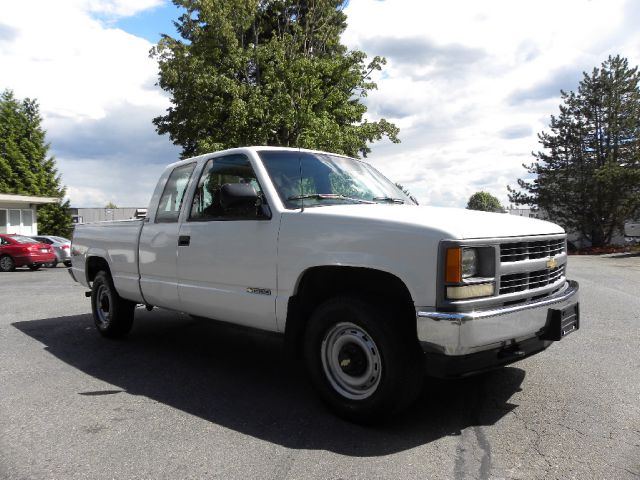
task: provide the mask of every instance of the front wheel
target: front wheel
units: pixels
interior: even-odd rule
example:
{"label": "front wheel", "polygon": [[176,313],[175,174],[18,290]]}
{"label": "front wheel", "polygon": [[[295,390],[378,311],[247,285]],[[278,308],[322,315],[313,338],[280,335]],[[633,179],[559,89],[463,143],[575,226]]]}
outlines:
{"label": "front wheel", "polygon": [[121,298],[114,287],[110,274],[104,271],[99,271],[93,281],[91,296],[91,303],[94,322],[100,334],[109,338],[119,338],[127,335],[132,328],[134,316],[134,312],[136,304],[128,300]]}
{"label": "front wheel", "polygon": [[416,339],[403,324],[404,319],[400,318],[383,305],[358,297],[336,297],[320,305],[311,316],[305,335],[305,357],[311,380],[325,403],[340,416],[356,422],[370,423],[381,420],[404,409],[416,398],[422,386],[423,376],[423,359]]}

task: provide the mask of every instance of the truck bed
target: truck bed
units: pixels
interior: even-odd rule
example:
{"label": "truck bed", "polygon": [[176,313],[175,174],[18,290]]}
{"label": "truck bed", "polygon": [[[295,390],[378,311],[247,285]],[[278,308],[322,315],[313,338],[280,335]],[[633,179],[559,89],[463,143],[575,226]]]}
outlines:
{"label": "truck bed", "polygon": [[75,228],[72,247],[81,257],[81,261],[74,261],[72,268],[74,276],[79,282],[88,287],[90,287],[86,279],[85,268],[87,257],[96,256],[106,259],[112,267],[112,274],[115,287],[122,296],[131,300],[142,302],[143,298],[140,290],[138,262],[138,242],[143,222],[142,218],[129,220],[98,222],[83,224],[78,224]]}

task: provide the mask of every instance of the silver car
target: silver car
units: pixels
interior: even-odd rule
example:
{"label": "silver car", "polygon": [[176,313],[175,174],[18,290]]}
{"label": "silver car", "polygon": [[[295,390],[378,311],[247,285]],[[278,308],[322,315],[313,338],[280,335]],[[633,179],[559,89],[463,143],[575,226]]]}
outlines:
{"label": "silver car", "polygon": [[71,267],[71,241],[65,238],[56,236],[33,236],[30,237],[42,243],[50,245],[54,251],[56,256],[56,261],[48,265],[50,267],[56,267],[58,263],[63,263],[66,267]]}

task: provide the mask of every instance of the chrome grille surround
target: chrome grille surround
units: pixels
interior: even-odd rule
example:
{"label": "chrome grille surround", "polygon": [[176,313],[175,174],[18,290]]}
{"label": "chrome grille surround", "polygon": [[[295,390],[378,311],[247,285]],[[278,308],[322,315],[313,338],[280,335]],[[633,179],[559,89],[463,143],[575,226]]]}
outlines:
{"label": "chrome grille surround", "polygon": [[532,237],[510,241],[501,241],[499,245],[500,253],[498,285],[496,289],[499,297],[505,299],[508,304],[539,298],[549,294],[561,287],[566,281],[565,273],[567,257],[566,250],[566,234]]}
{"label": "chrome grille surround", "polygon": [[516,242],[500,243],[500,261],[503,263],[542,258],[553,257],[565,252],[565,238],[555,239],[548,239]]}
{"label": "chrome grille surround", "polygon": [[557,282],[560,278],[564,276],[565,264],[551,269],[509,274],[501,276],[500,281],[499,293],[500,295],[540,288]]}
{"label": "chrome grille surround", "polygon": [[[459,245],[464,247],[491,246],[495,249],[495,277],[476,280],[468,279],[463,283],[477,283],[477,281],[493,281],[495,285],[495,292],[493,296],[464,300],[448,300],[443,293],[446,287],[440,290],[437,303],[442,311],[473,311],[528,302],[546,297],[560,290],[566,282],[566,234],[551,234],[520,237],[445,241],[441,245],[442,253],[448,247]],[[444,273],[441,269],[440,278],[444,278]]]}

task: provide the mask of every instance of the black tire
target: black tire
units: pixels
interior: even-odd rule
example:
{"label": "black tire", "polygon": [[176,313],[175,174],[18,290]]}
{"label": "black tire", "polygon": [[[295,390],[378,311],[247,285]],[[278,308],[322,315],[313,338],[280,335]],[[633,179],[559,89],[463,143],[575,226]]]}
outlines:
{"label": "black tire", "polygon": [[32,271],[40,270],[41,266],[40,264],[30,264],[32,265],[28,265],[28,268]]}
{"label": "black tire", "polygon": [[132,328],[134,317],[135,303],[120,297],[115,288],[111,277],[109,273],[105,271],[99,271],[93,280],[91,296],[91,304],[94,322],[99,333],[105,337],[112,338],[120,338],[126,336]]}
{"label": "black tire", "polygon": [[67,267],[71,267],[72,265],[72,263],[69,259],[68,261],[64,261],[64,266]]}
{"label": "black tire", "polygon": [[414,401],[422,388],[424,377],[424,358],[415,336],[390,309],[383,305],[355,296],[340,296],[322,303],[312,314],[306,329],[304,346],[306,363],[313,384],[326,404],[341,417],[360,423],[374,423],[400,412]]}
{"label": "black tire", "polygon": [[5,272],[10,272],[15,270],[15,262],[12,257],[9,256],[9,255],[5,255],[0,257],[0,271]]}

